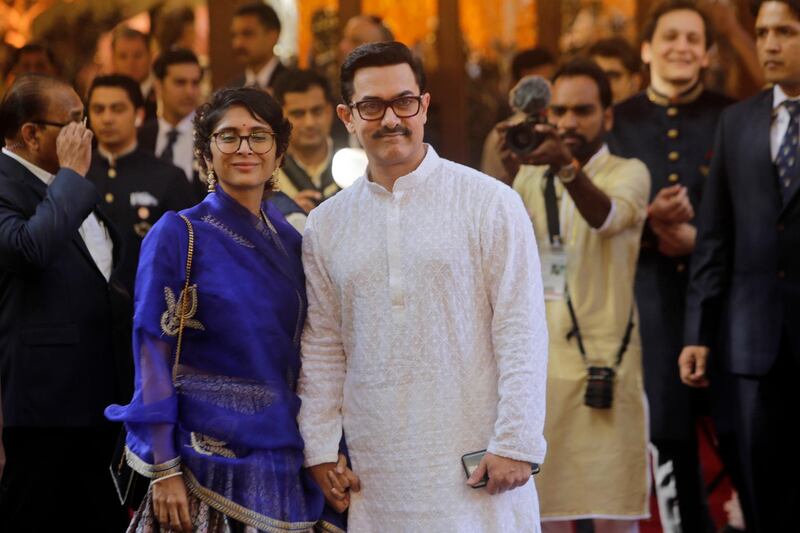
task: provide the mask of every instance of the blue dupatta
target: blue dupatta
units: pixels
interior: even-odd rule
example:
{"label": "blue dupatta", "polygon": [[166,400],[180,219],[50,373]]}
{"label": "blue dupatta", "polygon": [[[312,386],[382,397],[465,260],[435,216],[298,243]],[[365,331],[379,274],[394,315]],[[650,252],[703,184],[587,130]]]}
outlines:
{"label": "blue dupatta", "polygon": [[332,520],[318,523],[324,507],[324,496],[303,467],[303,443],[296,422],[300,401],[295,392],[300,365],[300,340],[306,309],[305,284],[300,256],[301,237],[267,201],[261,205],[271,224],[267,224],[219,189],[195,207],[181,212],[191,220],[196,238],[190,283],[198,287],[190,316],[185,320],[181,356],[174,383],[172,377],[178,319],[177,314],[184,283],[188,245],[186,224],[173,212],[166,213],[146,236],[142,245],[136,283],[133,345],[136,371],[134,399],[126,406],[110,405],[105,412],[110,420],[124,422],[128,431],[126,458],[133,469],[145,476],[181,469],[189,491],[213,508],[260,531],[291,532],[321,528],[328,531],[340,531],[341,517],[327,516]]}

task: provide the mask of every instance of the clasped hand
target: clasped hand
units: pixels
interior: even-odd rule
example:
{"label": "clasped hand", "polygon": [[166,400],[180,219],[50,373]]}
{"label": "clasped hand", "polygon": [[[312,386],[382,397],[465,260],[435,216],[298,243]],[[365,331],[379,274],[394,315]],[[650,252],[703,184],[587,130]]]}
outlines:
{"label": "clasped hand", "polygon": [[340,513],[347,509],[350,503],[350,492],[360,492],[360,480],[347,465],[347,458],[341,453],[337,463],[324,463],[311,467],[309,470],[313,478],[322,490],[327,503],[336,511]]}

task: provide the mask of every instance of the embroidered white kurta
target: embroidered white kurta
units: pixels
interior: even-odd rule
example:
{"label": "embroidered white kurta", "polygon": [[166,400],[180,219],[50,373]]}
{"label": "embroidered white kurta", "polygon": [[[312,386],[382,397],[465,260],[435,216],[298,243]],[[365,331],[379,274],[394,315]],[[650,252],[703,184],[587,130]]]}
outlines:
{"label": "embroidered white kurta", "polygon": [[309,303],[308,316],[302,344],[302,367],[298,390],[302,403],[299,420],[309,466],[336,460],[343,427],[355,474],[360,476],[363,491],[351,495],[349,532],[539,532],[538,501],[533,481],[521,488],[498,495],[466,486],[461,455],[484,449],[501,456],[541,464],[546,447],[543,435],[548,340],[538,253],[530,222],[519,196],[508,187],[484,174],[440,158],[430,146],[417,170],[396,180],[392,193],[364,178],[311,211],[305,230],[303,256]]}

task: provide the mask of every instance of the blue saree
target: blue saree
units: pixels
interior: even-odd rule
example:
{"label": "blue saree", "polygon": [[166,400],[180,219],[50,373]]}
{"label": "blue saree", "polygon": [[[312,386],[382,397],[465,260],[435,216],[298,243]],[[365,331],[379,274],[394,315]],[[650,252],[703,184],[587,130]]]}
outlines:
{"label": "blue saree", "polygon": [[124,422],[128,431],[126,455],[129,466],[144,476],[153,477],[180,470],[190,492],[213,509],[260,531],[293,532],[313,530],[341,531],[341,518],[329,511],[321,521],[325,498],[303,466],[303,442],[295,420],[301,403],[294,390],[300,367],[299,346],[306,308],[305,285],[300,255],[301,237],[268,201],[261,204],[269,223],[255,216],[218,188],[197,206],[182,212],[194,227],[194,258],[189,282],[197,288],[184,327],[181,354],[174,381],[172,374],[188,245],[188,233],[184,221],[172,211],[164,215],[148,234],[142,245],[136,283],[133,345],[135,364],[135,391],[130,405],[110,405],[105,412],[110,420]]}

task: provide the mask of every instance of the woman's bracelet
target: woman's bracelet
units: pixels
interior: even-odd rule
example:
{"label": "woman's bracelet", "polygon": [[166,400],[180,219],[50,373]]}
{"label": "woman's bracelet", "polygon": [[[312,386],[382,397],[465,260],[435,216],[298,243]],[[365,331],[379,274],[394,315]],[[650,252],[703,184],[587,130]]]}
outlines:
{"label": "woman's bracelet", "polygon": [[151,486],[159,482],[169,478],[180,476],[182,475],[182,471],[180,471],[160,477],[151,480],[150,484]]}

